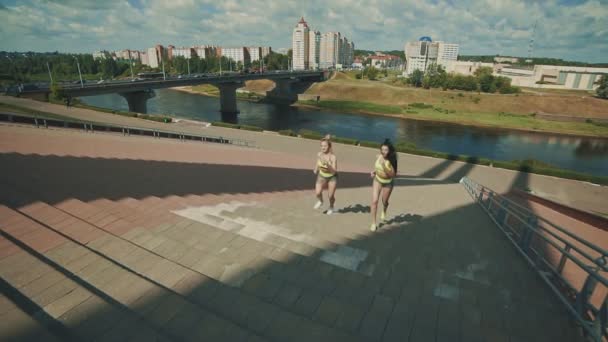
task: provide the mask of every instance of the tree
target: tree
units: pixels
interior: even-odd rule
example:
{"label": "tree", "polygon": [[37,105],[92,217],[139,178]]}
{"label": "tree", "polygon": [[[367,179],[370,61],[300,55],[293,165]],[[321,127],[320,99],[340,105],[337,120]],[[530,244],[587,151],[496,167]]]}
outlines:
{"label": "tree", "polygon": [[482,74],[478,77],[479,81],[479,87],[482,92],[491,93],[492,93],[496,92],[497,88],[496,87],[494,76],[490,74]]}
{"label": "tree", "polygon": [[599,86],[596,91],[598,97],[605,99],[608,99],[608,77],[607,75],[603,75],[596,84],[600,85]]}
{"label": "tree", "polygon": [[413,71],[409,78],[409,83],[415,87],[421,87],[423,82],[424,75],[423,71],[417,69]]}
{"label": "tree", "polygon": [[480,77],[484,75],[492,75],[493,71],[493,68],[491,67],[479,67],[476,71],[475,69],[474,75],[479,78]]}
{"label": "tree", "polygon": [[375,67],[371,66],[372,67],[368,67],[364,70],[364,74],[366,74],[368,79],[370,80],[374,80],[377,78],[379,71]]}

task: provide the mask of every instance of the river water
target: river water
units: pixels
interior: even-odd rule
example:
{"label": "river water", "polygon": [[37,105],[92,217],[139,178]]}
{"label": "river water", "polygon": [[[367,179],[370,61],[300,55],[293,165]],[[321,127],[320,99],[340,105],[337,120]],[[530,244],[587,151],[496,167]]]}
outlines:
{"label": "river water", "polygon": [[[285,106],[239,101],[238,106],[240,113],[236,116],[223,116],[219,111],[219,99],[167,89],[156,90],[156,96],[148,101],[148,113],[163,114],[210,122],[217,121],[234,122],[261,127],[267,130],[291,129],[295,131],[306,129],[359,140],[378,141],[389,138],[395,141],[412,141],[419,148],[505,161],[529,159],[536,159],[563,168],[596,175],[608,176],[608,139],[576,137],[539,133],[482,128],[369,115],[340,113],[324,110],[312,110]],[[129,110],[126,101],[118,94],[111,94],[80,98],[87,104],[118,110]]]}

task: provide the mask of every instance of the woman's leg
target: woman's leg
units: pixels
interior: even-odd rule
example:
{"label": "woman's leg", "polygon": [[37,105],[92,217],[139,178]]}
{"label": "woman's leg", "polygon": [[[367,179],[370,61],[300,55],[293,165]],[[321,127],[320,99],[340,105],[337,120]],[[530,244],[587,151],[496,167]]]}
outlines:
{"label": "woman's leg", "polygon": [[[337,182],[336,178],[334,178],[328,182],[328,194],[330,206],[329,210],[333,211],[335,200],[335,194],[337,187]],[[327,213],[331,214],[331,212]]]}
{"label": "woman's leg", "polygon": [[389,204],[389,200],[393,189],[393,185],[389,186],[382,187],[382,196],[383,210],[382,217],[384,220]]}
{"label": "woman's leg", "polygon": [[322,193],[324,186],[325,181],[319,177],[318,177],[316,181],[315,188],[315,193],[316,197],[318,200],[314,207],[316,209],[320,208],[322,206],[323,202],[323,198]]}
{"label": "woman's leg", "polygon": [[380,183],[378,181],[374,180],[373,179],[372,194],[372,200],[371,207],[372,223],[371,230],[374,231],[376,230],[377,226],[376,216],[377,212],[377,207],[380,194],[382,188]]}

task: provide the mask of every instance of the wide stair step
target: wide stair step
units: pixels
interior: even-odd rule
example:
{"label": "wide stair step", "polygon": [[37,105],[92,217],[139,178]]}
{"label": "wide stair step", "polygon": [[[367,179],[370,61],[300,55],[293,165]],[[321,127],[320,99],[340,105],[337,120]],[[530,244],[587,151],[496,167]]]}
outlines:
{"label": "wide stair step", "polygon": [[[201,280],[195,273],[172,267],[161,259],[135,248],[130,248],[111,235],[102,231],[103,236],[86,244],[76,240],[63,222],[69,221],[70,216],[43,203],[37,203],[18,212],[2,206],[2,236],[17,247],[17,252],[0,260],[1,275],[13,292],[18,292],[30,299],[37,311],[34,317],[48,316],[45,323],[50,328],[58,326],[68,332],[67,340],[89,340],[93,338],[104,341],[149,340],[179,340],[183,341],[204,339],[242,341],[261,338],[258,333],[227,318],[219,316],[193,299],[176,284],[181,281]],[[45,234],[62,242],[43,252],[38,250],[36,239],[30,235]],[[55,216],[57,223],[49,224],[44,222]],[[29,233],[23,233],[22,226],[31,228]],[[5,218],[13,218],[13,223],[6,223]],[[63,340],[67,336],[59,336]]]}
{"label": "wide stair step", "polygon": [[[148,278],[157,282],[168,289],[174,289],[184,285],[189,289],[194,288],[196,293],[204,299],[199,304],[206,309],[219,314],[223,318],[235,322],[243,329],[252,329],[257,333],[269,338],[282,340],[292,334],[284,329],[284,324],[278,324],[269,325],[272,318],[281,317],[285,324],[297,324],[301,328],[309,328],[320,334],[314,339],[329,340],[353,340],[352,336],[336,329],[327,327],[301,315],[295,314],[281,310],[278,306],[261,300],[251,295],[207,277],[199,272],[164,257],[154,251],[169,251],[167,243],[159,244],[151,250],[136,245],[106,232],[106,236],[92,242],[87,246],[113,259],[118,263]],[[248,305],[246,309],[235,307],[235,303],[243,303]],[[183,282],[191,282],[194,277],[197,281],[191,286]],[[238,268],[231,272],[238,276]],[[205,260],[205,256],[200,254],[201,260]],[[257,277],[258,283],[264,278]],[[289,339],[299,339],[291,335]],[[229,277],[230,270],[228,272],[225,276]],[[203,298],[207,295],[213,297]],[[176,259],[179,255],[173,255]],[[184,292],[184,296],[190,295]]]}
{"label": "wide stair step", "polygon": [[122,236],[140,246],[151,250],[185,267],[195,270],[229,286],[238,287],[245,292],[251,294],[268,303],[280,306],[284,309],[304,318],[313,320],[354,333],[366,325],[360,325],[361,319],[370,320],[365,314],[376,301],[384,297],[380,294],[381,288],[374,279],[308,258],[304,258],[280,248],[276,248],[196,222],[185,221],[170,228],[163,227],[159,228],[138,228]]}

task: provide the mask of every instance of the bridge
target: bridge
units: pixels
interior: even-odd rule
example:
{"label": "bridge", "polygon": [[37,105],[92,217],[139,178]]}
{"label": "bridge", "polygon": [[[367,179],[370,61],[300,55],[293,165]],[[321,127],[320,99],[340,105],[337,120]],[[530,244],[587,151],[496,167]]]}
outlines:
{"label": "bridge", "polygon": [[[252,80],[267,79],[275,82],[276,87],[267,93],[267,99],[274,102],[287,103],[294,103],[297,99],[297,94],[308,88],[312,83],[326,80],[326,73],[322,71],[303,71],[299,72],[287,71],[274,71],[265,73],[247,74],[226,73],[222,74],[201,74],[177,77],[173,76],[162,79],[139,79],[114,81],[99,83],[72,84],[60,86],[66,97],[78,97],[117,93],[124,97],[128,101],[129,110],[133,112],[146,113],[147,109],[147,100],[155,96],[154,89],[211,84],[219,88],[220,92],[220,112],[225,113],[238,113],[236,98],[236,90],[244,86],[245,81]],[[47,99],[51,91],[50,86],[46,85],[32,89],[22,88],[16,93],[20,96],[32,98]]]}

